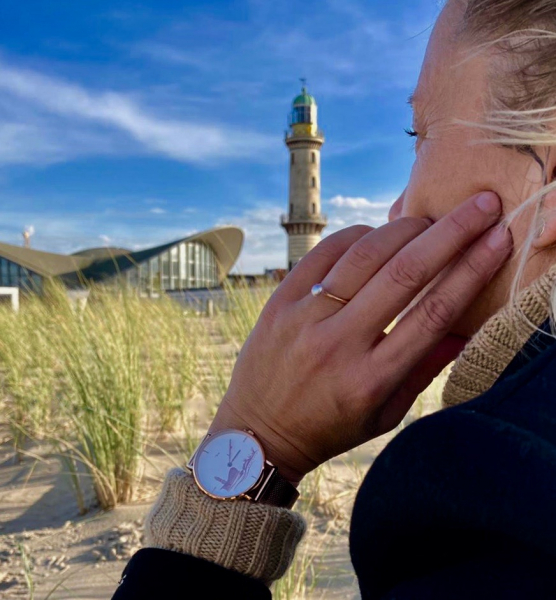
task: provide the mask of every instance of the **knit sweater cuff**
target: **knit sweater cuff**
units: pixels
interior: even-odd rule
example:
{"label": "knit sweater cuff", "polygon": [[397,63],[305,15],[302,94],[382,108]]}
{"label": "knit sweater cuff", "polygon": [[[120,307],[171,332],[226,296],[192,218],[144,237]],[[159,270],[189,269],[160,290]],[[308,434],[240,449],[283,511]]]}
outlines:
{"label": "knit sweater cuff", "polygon": [[161,494],[146,519],[146,546],[176,551],[204,559],[262,581],[268,585],[283,576],[293,559],[295,550],[305,531],[305,520],[298,514],[289,510],[243,500],[231,502],[216,500],[209,497],[200,490],[191,475],[180,469],[173,469],[168,473]]}

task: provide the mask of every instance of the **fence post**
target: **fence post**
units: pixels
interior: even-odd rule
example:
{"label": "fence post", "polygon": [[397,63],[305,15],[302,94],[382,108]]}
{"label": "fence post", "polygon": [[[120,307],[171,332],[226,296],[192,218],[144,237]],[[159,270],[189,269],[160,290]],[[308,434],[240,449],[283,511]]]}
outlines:
{"label": "fence post", "polygon": [[208,298],[206,302],[206,316],[210,318],[214,317],[214,301],[212,298]]}
{"label": "fence post", "polygon": [[9,296],[11,301],[12,310],[15,312],[19,312],[19,288],[15,287],[0,287],[0,296]]}

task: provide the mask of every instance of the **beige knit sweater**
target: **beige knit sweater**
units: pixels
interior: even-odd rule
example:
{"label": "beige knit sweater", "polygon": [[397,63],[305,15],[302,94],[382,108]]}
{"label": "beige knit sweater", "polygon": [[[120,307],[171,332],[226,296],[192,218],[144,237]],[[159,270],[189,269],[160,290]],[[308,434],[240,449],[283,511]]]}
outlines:
{"label": "beige knit sweater", "polygon": [[556,284],[556,265],[519,294],[513,305],[508,305],[486,322],[479,331],[470,341],[455,362],[443,392],[443,404],[448,407],[470,400],[486,392],[491,387],[534,332],[550,315],[551,298]]}
{"label": "beige knit sweater", "polygon": [[[147,518],[146,525],[147,546],[171,550],[196,556],[258,579],[269,585],[284,574],[293,559],[295,550],[305,531],[304,519],[293,511],[244,501],[228,502],[211,499],[199,490],[190,474],[180,469],[174,469],[168,474],[160,496]],[[487,322],[470,342],[455,363],[443,394],[444,405],[450,406],[472,399],[488,390],[535,330],[549,315],[550,298],[556,282],[556,266],[520,295],[515,306],[505,308]]]}
{"label": "beige knit sweater", "polygon": [[269,585],[283,576],[293,559],[295,550],[305,531],[305,521],[300,515],[290,510],[246,501],[222,501],[211,498],[200,491],[191,474],[180,469],[174,469],[168,473],[161,493],[146,520],[146,546],[177,551],[204,559],[260,580]]}

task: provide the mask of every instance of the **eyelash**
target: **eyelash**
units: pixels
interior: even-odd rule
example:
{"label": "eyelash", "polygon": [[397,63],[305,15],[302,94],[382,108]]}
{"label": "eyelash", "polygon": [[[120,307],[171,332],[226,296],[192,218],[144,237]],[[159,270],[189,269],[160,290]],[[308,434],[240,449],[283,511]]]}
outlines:
{"label": "eyelash", "polygon": [[419,136],[419,133],[417,132],[412,128],[405,128],[404,130],[407,135],[413,138],[415,138]]}

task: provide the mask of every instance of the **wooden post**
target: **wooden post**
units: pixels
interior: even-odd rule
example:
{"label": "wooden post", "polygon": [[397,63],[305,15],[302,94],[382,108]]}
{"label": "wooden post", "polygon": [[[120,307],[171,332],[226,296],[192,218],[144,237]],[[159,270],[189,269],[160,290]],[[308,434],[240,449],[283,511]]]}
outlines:
{"label": "wooden post", "polygon": [[210,318],[214,317],[214,301],[212,298],[208,298],[206,302],[206,316]]}
{"label": "wooden post", "polygon": [[19,312],[19,288],[15,287],[0,287],[0,296],[6,296],[10,297],[11,303],[12,308],[14,312]]}

